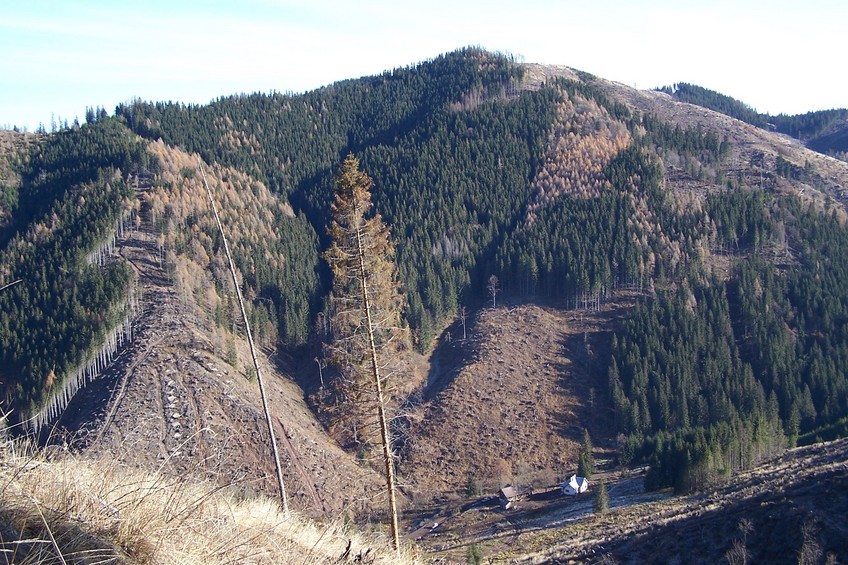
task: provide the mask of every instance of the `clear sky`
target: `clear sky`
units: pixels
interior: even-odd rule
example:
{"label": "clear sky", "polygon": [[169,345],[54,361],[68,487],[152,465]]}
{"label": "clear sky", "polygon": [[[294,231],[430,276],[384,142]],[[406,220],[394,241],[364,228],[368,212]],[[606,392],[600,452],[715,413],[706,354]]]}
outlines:
{"label": "clear sky", "polygon": [[848,75],[845,70],[848,29],[848,3],[844,0],[700,0],[606,0],[435,0],[424,2],[356,0],[123,1],[0,0],[0,126],[50,127],[51,119],[83,119],[86,107],[102,106],[111,114],[118,103],[132,99],[205,103],[220,96],[245,92],[304,92],[345,78],[354,78],[412,64],[470,44],[512,53],[527,61],[565,65],[640,88],[651,88],[677,82],[691,82],[733,96],[766,113],[794,113],[848,106]]}

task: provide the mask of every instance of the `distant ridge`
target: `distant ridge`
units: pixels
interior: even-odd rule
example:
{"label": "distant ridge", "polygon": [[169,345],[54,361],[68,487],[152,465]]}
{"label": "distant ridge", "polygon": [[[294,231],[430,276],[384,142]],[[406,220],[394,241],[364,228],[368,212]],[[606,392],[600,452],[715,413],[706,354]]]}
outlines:
{"label": "distant ridge", "polygon": [[717,111],[764,129],[774,130],[802,140],[810,148],[822,153],[837,156],[848,152],[848,109],[843,108],[826,110],[812,111],[803,114],[791,115],[781,114],[774,116],[758,112],[746,104],[729,96],[690,83],[679,83],[663,87],[656,89],[670,95],[679,101],[694,104]]}

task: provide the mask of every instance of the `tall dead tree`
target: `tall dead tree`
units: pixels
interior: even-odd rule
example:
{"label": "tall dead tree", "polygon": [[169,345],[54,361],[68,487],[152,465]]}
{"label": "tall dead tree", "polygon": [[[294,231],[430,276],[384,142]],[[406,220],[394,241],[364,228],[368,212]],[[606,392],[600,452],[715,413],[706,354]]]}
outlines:
{"label": "tall dead tree", "polygon": [[370,192],[373,182],[367,174],[359,169],[359,160],[350,154],[344,162],[336,179],[335,200],[331,208],[332,221],[328,231],[333,243],[324,256],[334,272],[331,298],[333,341],[332,345],[333,357],[342,374],[341,389],[350,401],[344,409],[358,414],[357,423],[366,422],[372,410],[376,413],[386,480],[392,541],[396,551],[400,548],[396,496],[394,456],[389,425],[386,379],[389,375],[388,364],[395,357],[404,335],[399,323],[402,301],[397,282],[393,246],[389,239],[389,231],[379,215],[365,218],[372,205]]}
{"label": "tall dead tree", "polygon": [[17,280],[0,287],[0,291],[4,290],[7,288],[9,288],[23,281],[21,280],[23,279],[19,279]]}
{"label": "tall dead tree", "polygon": [[460,319],[462,324],[463,332],[463,340],[467,339],[466,325],[467,315],[468,313],[466,308],[464,305],[460,307],[459,314]]}
{"label": "tall dead tree", "polygon": [[206,178],[201,164],[198,165],[206,189],[208,198],[220,233],[237,297],[243,320],[260,392],[261,401],[266,422],[268,429],[277,478],[278,486],[282,508],[285,516],[289,516],[289,509],[279,453],[260,366],[247,315],[233,260],[230,251],[228,243],[217,209],[213,195]]}

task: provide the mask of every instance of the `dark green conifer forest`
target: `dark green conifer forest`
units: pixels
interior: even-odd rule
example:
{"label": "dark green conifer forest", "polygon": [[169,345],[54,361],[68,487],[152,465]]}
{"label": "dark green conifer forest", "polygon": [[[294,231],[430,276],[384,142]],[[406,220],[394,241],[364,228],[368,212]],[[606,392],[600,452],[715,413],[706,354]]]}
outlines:
{"label": "dark green conifer forest", "polygon": [[[828,154],[844,154],[848,149],[848,136],[843,125],[848,118],[848,109],[833,109],[808,112],[804,114],[794,115],[781,114],[774,116],[758,112],[746,104],[726,95],[690,83],[679,83],[672,86],[666,86],[658,89],[673,96],[679,100],[711,109],[764,129],[772,129],[801,140],[814,150]],[[830,126],[839,123],[843,124],[842,128],[831,132]]]}
{"label": "dark green conifer forest", "polygon": [[131,279],[131,269],[120,261],[105,265],[87,264],[84,257],[105,239],[128,204],[132,191],[121,172],[145,165],[144,144],[116,121],[106,120],[80,128],[63,130],[47,137],[31,151],[22,170],[18,204],[11,212],[12,220],[3,233],[0,266],[4,282],[21,281],[0,294],[0,372],[7,399],[13,399],[16,406],[34,410],[44,401],[52,378],[65,374],[82,361],[86,353],[98,346],[107,330],[121,318]]}

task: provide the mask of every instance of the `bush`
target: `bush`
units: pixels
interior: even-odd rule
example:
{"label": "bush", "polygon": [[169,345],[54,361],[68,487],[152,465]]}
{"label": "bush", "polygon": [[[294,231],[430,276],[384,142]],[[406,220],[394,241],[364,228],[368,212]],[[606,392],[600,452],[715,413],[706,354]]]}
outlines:
{"label": "bush", "polygon": [[482,555],[476,543],[472,543],[468,551],[468,556],[467,560],[470,565],[479,565],[482,560]]}
{"label": "bush", "polygon": [[466,497],[475,497],[480,495],[480,491],[479,486],[473,476],[469,475],[467,478],[466,489]]}
{"label": "bush", "polygon": [[595,495],[593,506],[595,513],[603,514],[607,512],[609,508],[609,499],[606,484],[604,479],[601,479],[598,484]]}

